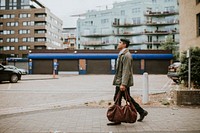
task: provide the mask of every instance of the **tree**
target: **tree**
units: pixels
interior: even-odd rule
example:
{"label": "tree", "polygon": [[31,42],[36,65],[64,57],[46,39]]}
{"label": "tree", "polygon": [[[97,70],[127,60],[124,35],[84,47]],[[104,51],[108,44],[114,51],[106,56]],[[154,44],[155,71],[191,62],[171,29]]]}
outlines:
{"label": "tree", "polygon": [[171,50],[173,55],[174,55],[174,60],[179,60],[179,54],[178,50],[179,52],[177,45],[177,44],[174,40],[172,36],[173,35],[168,35],[164,43],[161,43],[161,49],[167,50]]}
{"label": "tree", "polygon": [[[200,48],[198,47],[194,47],[196,48],[190,48],[191,58],[191,84],[192,84],[194,88],[199,89],[200,87]],[[180,70],[180,77],[182,81],[183,81],[185,86],[188,86],[188,58],[186,56],[187,51],[184,51],[182,56],[181,57],[181,62],[182,64]]]}

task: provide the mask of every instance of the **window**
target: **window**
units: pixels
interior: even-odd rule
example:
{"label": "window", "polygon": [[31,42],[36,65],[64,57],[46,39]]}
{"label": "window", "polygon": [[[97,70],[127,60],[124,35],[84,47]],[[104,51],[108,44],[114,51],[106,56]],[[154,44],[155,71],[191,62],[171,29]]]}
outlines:
{"label": "window", "polygon": [[152,0],[152,3],[156,3],[157,1],[156,0]]}
{"label": "window", "polygon": [[22,42],[34,42],[34,38],[22,38]]}
{"label": "window", "polygon": [[14,46],[10,46],[10,50],[15,50],[15,47]]}
{"label": "window", "polygon": [[30,30],[19,30],[19,34],[30,34]]}
{"label": "window", "polygon": [[3,16],[4,19],[11,18],[15,18],[15,15],[13,14],[8,14]]}
{"label": "window", "polygon": [[[85,26],[92,26],[94,24],[93,21],[85,21]],[[52,29],[56,29],[53,27],[52,25]]]}
{"label": "window", "polygon": [[165,2],[173,2],[173,0],[165,0]]}
{"label": "window", "polygon": [[147,49],[152,49],[152,44],[148,44],[150,45],[147,45]]}
{"label": "window", "polygon": [[0,8],[1,10],[5,10],[6,9],[5,5],[6,7],[6,0],[0,0]]}
{"label": "window", "polygon": [[109,20],[107,19],[102,19],[101,22],[101,24],[104,24],[109,22]]}
{"label": "window", "polygon": [[5,0],[0,0],[0,6],[5,6]]}
{"label": "window", "polygon": [[132,11],[132,13],[137,14],[135,13],[140,13],[140,8],[133,8]]}
{"label": "window", "polygon": [[37,38],[36,37],[35,42],[45,42],[47,40],[44,38]]}
{"label": "window", "polygon": [[34,26],[34,21],[26,21],[21,24],[24,26]]}
{"label": "window", "polygon": [[137,17],[132,19],[133,20],[133,24],[140,24],[141,22],[141,21],[140,17]]}
{"label": "window", "polygon": [[18,49],[21,50],[27,50],[31,47],[27,46],[19,46]]}
{"label": "window", "polygon": [[7,22],[7,26],[18,26],[18,22]]}
{"label": "window", "polygon": [[4,30],[4,34],[3,32],[4,35],[15,34],[15,31],[13,30]]}
{"label": "window", "polygon": [[0,38],[0,43],[4,42],[3,41],[3,38]]}
{"label": "window", "polygon": [[17,9],[17,0],[9,0],[9,9]]}
{"label": "window", "polygon": [[121,15],[124,16],[125,14],[125,10],[121,10]]}
{"label": "window", "polygon": [[35,30],[35,33],[40,34],[46,33],[46,31],[44,30]]}
{"label": "window", "polygon": [[15,47],[13,46],[2,46],[1,48],[0,46],[0,50],[6,51],[9,50],[15,50]]}
{"label": "window", "polygon": [[18,38],[8,38],[7,37],[6,42],[18,42]]}
{"label": "window", "polygon": [[25,13],[23,14],[19,14],[19,18],[27,18],[31,17],[31,14],[27,14]]}
{"label": "window", "polygon": [[200,13],[198,14],[197,15],[197,36],[200,36]]}

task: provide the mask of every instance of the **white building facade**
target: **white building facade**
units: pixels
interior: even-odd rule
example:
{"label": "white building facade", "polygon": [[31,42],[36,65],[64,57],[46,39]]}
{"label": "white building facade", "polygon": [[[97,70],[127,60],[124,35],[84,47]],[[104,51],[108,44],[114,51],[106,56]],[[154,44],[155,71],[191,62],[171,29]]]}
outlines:
{"label": "white building facade", "polygon": [[178,16],[179,18],[178,8],[178,4],[177,0],[131,0],[127,1],[118,3],[114,3],[112,8],[103,10],[95,10],[89,11],[85,14],[85,18],[78,19],[77,24],[77,38],[80,38],[76,45],[80,47],[80,49],[116,49],[120,38],[126,38],[130,40],[131,44],[129,48],[132,49],[159,49],[161,44],[166,41],[166,37],[170,35],[173,39],[174,42],[179,43],[179,23]]}

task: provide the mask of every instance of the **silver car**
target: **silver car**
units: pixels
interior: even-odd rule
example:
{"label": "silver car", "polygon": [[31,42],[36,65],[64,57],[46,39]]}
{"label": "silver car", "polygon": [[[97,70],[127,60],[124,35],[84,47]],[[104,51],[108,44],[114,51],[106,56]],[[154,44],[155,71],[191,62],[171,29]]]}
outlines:
{"label": "silver car", "polygon": [[3,67],[5,67],[5,68],[17,70],[19,71],[21,75],[25,75],[28,74],[28,71],[24,69],[18,68],[14,66],[10,65],[7,65]]}
{"label": "silver car", "polygon": [[173,80],[174,82],[179,84],[181,82],[180,79],[179,72],[178,71],[181,65],[181,63],[180,62],[176,62],[172,64],[168,67],[168,71],[167,76]]}

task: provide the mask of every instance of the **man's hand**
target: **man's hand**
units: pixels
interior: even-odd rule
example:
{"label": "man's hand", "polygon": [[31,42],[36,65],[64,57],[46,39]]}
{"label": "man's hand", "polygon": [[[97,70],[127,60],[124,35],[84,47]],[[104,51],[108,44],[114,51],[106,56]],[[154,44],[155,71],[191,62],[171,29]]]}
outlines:
{"label": "man's hand", "polygon": [[126,86],[122,85],[120,85],[120,89],[121,91],[125,91],[126,90]]}

